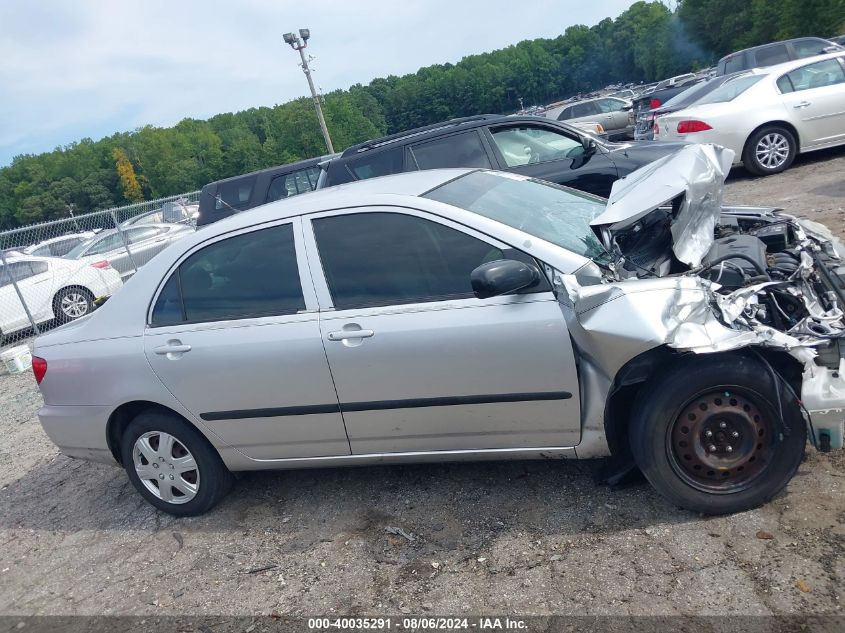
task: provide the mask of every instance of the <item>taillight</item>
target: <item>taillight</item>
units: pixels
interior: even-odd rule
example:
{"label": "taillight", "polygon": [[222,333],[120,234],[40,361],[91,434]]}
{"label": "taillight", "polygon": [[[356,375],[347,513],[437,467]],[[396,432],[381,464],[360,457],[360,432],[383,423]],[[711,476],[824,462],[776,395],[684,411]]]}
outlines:
{"label": "taillight", "polygon": [[713,129],[707,123],[699,120],[683,120],[678,123],[677,129],[677,133],[681,134],[685,134],[704,131]]}
{"label": "taillight", "polygon": [[103,260],[92,263],[91,266],[97,269],[105,269],[110,267],[110,262],[107,260]]}
{"label": "taillight", "polygon": [[659,99],[653,98],[650,101],[649,108],[652,109],[656,109],[660,107],[661,106],[661,102]]}
{"label": "taillight", "polygon": [[33,356],[32,359],[32,367],[36,382],[40,385],[47,371],[47,361],[44,359],[39,357]]}

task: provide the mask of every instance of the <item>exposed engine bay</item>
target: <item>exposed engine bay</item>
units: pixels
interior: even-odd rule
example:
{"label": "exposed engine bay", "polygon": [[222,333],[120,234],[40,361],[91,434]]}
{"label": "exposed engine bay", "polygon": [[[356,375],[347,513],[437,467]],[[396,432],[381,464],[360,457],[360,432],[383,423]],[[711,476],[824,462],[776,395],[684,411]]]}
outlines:
{"label": "exposed engine bay", "polygon": [[600,287],[582,285],[576,280],[564,281],[577,323],[571,327],[587,336],[597,334],[623,341],[627,331],[646,330],[671,349],[699,353],[711,353],[756,346],[786,351],[804,365],[801,398],[834,445],[841,447],[845,414],[845,323],[845,247],[821,224],[795,218],[775,208],[721,206],[723,183],[732,162],[733,152],[717,146],[688,146],[671,157],[640,169],[614,187],[605,212],[589,223],[610,256]]}

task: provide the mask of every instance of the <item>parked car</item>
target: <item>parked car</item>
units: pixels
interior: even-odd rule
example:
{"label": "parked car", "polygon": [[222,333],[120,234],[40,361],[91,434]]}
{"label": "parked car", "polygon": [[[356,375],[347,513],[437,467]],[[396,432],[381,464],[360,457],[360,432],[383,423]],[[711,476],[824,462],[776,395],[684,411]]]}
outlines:
{"label": "parked car", "polygon": [[544,114],[548,118],[573,124],[584,122],[596,122],[601,124],[610,139],[631,139],[633,131],[633,122],[632,104],[629,100],[613,97],[603,97],[596,99],[586,100],[568,104],[548,111]]}
{"label": "parked car", "polygon": [[756,68],[766,67],[827,53],[843,50],[842,46],[831,41],[815,37],[806,37],[776,42],[753,47],[732,53],[720,59],[717,65],[717,75],[723,75]]}
{"label": "parked car", "polygon": [[797,154],[833,146],[845,144],[845,51],[751,71],[732,79],[698,101],[692,107],[656,118],[655,138],[701,143],[716,143],[734,150],[736,162],[755,174],[766,175],[780,172],[789,167]]}
{"label": "parked car", "polygon": [[8,255],[5,266],[0,262],[0,341],[11,334],[32,326],[12,281],[16,282],[19,291],[34,321],[39,324],[57,319],[64,322],[75,320],[93,311],[95,299],[111,296],[122,286],[119,274],[107,265],[94,266],[86,263],[48,257],[39,257],[20,255]]}
{"label": "parked car", "polygon": [[589,458],[613,454],[626,469],[632,458],[652,484],[672,502],[697,512],[715,514],[747,510],[781,491],[802,461],[808,433],[798,398],[813,417],[815,442],[829,441],[845,402],[838,343],[843,335],[841,244],[822,227],[764,207],[722,209],[719,196],[732,159],[730,150],[694,144],[649,165],[616,184],[610,201],[532,178],[479,169],[431,170],[369,180],[267,205],[194,233],[138,271],[131,293],[120,293],[73,330],[57,329],[35,340],[33,368],[45,402],[38,415],[49,437],[69,456],[123,465],[133,485],[153,506],[175,515],[205,512],[226,494],[232,471],[451,460]]}
{"label": "parked car", "polygon": [[196,226],[197,219],[199,212],[199,204],[189,204],[177,201],[165,203],[161,208],[138,215],[128,219],[120,224],[121,229],[141,224],[158,224],[162,223],[173,224],[183,224],[191,226]]}
{"label": "parked car", "polygon": [[[693,87],[701,84],[702,82],[698,80],[693,80],[666,87],[657,88],[641,93],[633,102],[633,110],[635,121],[640,122],[643,118],[647,119],[650,112],[661,107],[670,100]],[[635,124],[634,137],[637,140],[651,140],[648,136],[637,132],[640,123]]]}
{"label": "parked car", "polygon": [[830,41],[836,44],[841,46],[845,46],[845,35],[838,35],[840,36],[833,37]]}
{"label": "parked car", "polygon": [[656,117],[687,108],[738,74],[736,73],[731,75],[725,75],[717,77],[685,87],[679,92],[661,104],[658,99],[651,99],[649,104],[656,101],[657,105],[654,109],[648,108],[642,108],[638,115],[634,135],[634,140],[654,140],[654,122]]}
{"label": "parked car", "polygon": [[199,213],[196,224],[198,227],[213,223],[221,219],[266,203],[313,191],[316,187],[320,171],[318,164],[330,157],[323,156],[233,177],[210,183],[203,187],[200,194]]}
{"label": "parked car", "polygon": [[96,233],[92,231],[85,231],[87,232],[73,233],[45,240],[25,248],[21,251],[25,254],[42,257],[62,257],[75,247],[84,242],[94,237]]}
{"label": "parked car", "polygon": [[192,227],[180,224],[143,224],[119,230],[115,229],[103,231],[90,240],[79,245],[65,255],[66,259],[87,261],[96,264],[106,263],[119,272],[121,277],[125,279],[134,274],[137,268],[145,264],[174,241],[181,239],[194,232]]}
{"label": "parked car", "polygon": [[613,183],[641,166],[677,150],[678,144],[624,144],[608,143],[570,125],[542,117],[518,116],[480,115],[451,120],[373,140],[350,147],[339,157],[321,164],[324,170],[319,183],[320,188],[378,176],[422,169],[458,167],[477,167],[498,169],[566,185],[601,196],[608,196]]}

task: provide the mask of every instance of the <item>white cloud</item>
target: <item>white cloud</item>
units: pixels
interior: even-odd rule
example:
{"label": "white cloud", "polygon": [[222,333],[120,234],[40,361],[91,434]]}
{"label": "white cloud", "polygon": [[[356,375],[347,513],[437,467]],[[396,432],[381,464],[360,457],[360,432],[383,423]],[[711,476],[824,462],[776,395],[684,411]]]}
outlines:
{"label": "white cloud", "polygon": [[282,33],[308,26],[314,35],[307,51],[315,56],[315,80],[325,92],[381,76],[408,73],[431,63],[455,62],[465,55],[496,49],[528,38],[557,36],[573,23],[593,24],[626,8],[632,0],[613,0],[597,3],[551,0],[458,0],[368,0],[356,2],[329,0],[312,3],[272,0],[245,0],[226,2],[215,0],[147,0],[141,3],[88,0],[84,3],[42,0],[31,3],[0,3],[0,165],[7,164],[16,153],[44,151],[88,135],[95,138],[147,124],[170,125],[185,117],[205,118],[216,113],[285,102],[308,92],[294,52],[282,43]]}

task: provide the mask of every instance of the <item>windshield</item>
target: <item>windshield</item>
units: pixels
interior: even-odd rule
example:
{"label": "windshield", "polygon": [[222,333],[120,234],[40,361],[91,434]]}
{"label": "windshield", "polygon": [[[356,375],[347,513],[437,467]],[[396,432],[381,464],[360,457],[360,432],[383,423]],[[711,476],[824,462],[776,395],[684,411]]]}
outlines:
{"label": "windshield", "polygon": [[607,254],[589,225],[590,221],[605,211],[606,204],[603,200],[578,191],[519,175],[476,171],[451,181],[425,194],[424,197],[467,210],[525,232],[583,256],[603,262],[609,261]]}
{"label": "windshield", "polygon": [[729,102],[736,98],[762,79],[764,75],[743,75],[727,82],[699,100],[695,105]]}
{"label": "windshield", "polygon": [[86,249],[89,246],[98,238],[96,237],[90,239],[84,240],[69,251],[62,258],[71,259],[75,259],[79,257]]}

